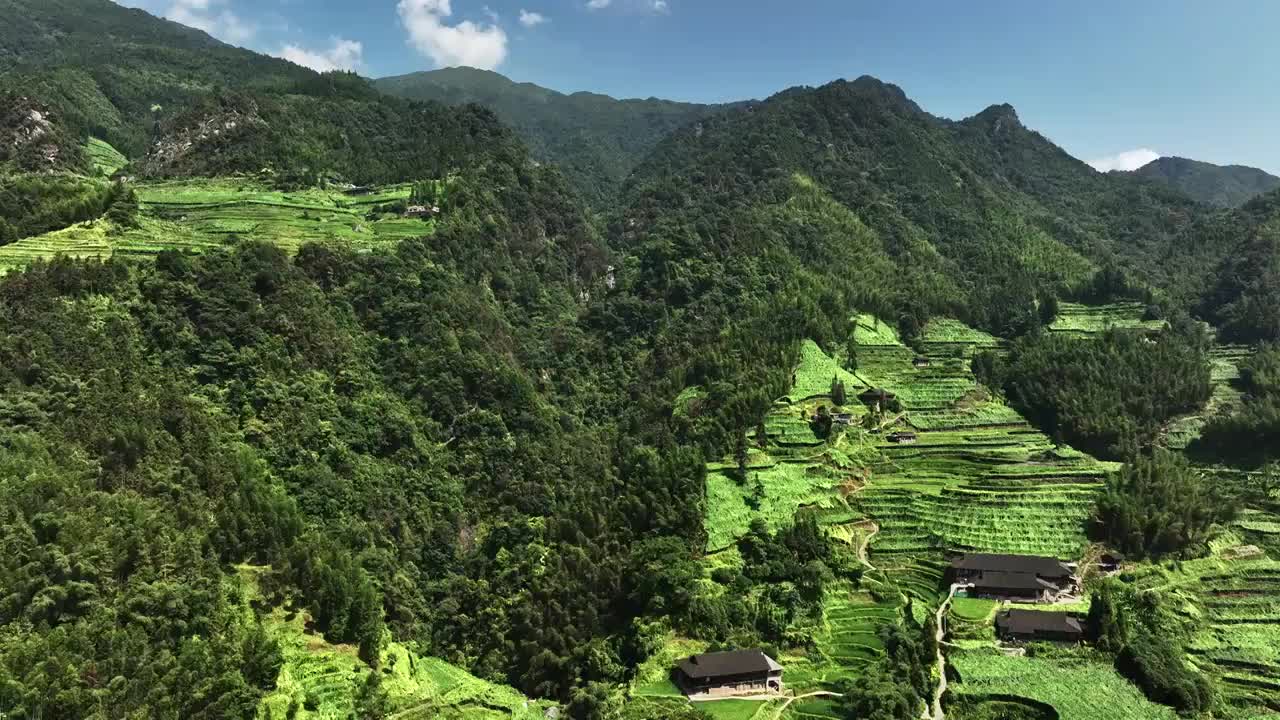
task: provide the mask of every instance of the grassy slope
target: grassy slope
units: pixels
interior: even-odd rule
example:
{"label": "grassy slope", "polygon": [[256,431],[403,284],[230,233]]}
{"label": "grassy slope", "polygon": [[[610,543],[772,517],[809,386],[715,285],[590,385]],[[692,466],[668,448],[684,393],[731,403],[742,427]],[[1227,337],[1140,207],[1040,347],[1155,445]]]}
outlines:
{"label": "grassy slope", "polygon": [[96,174],[108,177],[127,165],[129,161],[125,156],[107,142],[90,136],[82,146],[85,154]]}
{"label": "grassy slope", "polygon": [[1139,690],[1115,673],[1107,659],[1085,650],[1061,657],[1009,657],[994,650],[976,649],[950,653],[949,658],[959,675],[961,681],[950,685],[951,691],[961,695],[1017,695],[1053,705],[1062,720],[1171,720],[1177,716],[1171,709],[1149,702]]}
{"label": "grassy slope", "polygon": [[[358,658],[355,646],[331,643],[308,629],[308,613],[278,607],[271,610],[264,620],[270,634],[281,645],[284,661],[275,691],[264,698],[258,709],[259,720],[284,720],[294,706],[297,720],[345,720],[354,709],[354,699],[371,672],[381,672],[381,686],[390,699],[391,717],[401,720],[540,720],[553,703],[531,700],[512,688],[484,681],[440,659],[422,656],[401,643],[389,642],[381,658],[381,670],[373,671]],[[270,570],[255,566],[241,566],[239,575],[246,600],[257,600],[257,576]]]}

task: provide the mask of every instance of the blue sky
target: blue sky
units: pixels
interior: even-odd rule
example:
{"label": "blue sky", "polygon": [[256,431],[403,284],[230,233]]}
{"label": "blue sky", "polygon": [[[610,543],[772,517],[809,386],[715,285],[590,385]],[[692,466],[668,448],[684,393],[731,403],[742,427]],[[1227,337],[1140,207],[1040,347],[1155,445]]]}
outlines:
{"label": "blue sky", "polygon": [[1280,2],[1272,0],[1125,0],[1121,2],[1038,0],[864,2],[857,0],[302,0],[122,0],[126,3],[206,30],[223,40],[320,68],[347,67],[375,77],[459,64],[493,68],[513,78],[564,91],[591,90],[622,97],[655,97],[707,102],[765,97],[786,87],[870,74],[900,86],[931,113],[959,119],[1001,101],[1015,105],[1023,121],[1077,156],[1104,167],[1133,166],[1159,155],[1179,155],[1213,162],[1255,165],[1280,175],[1280,93],[1278,89]]}

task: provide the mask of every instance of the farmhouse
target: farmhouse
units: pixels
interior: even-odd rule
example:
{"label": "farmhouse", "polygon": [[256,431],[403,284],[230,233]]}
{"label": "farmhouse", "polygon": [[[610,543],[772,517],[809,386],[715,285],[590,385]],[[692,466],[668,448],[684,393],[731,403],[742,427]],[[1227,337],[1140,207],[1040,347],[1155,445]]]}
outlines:
{"label": "farmhouse", "polygon": [[372,194],[374,189],[370,186],[353,186],[344,190],[344,194],[350,196],[362,196]]}
{"label": "farmhouse", "polygon": [[886,438],[889,442],[897,444],[914,444],[918,440],[916,432],[904,431],[900,431],[889,434]]}
{"label": "farmhouse", "polygon": [[1015,599],[1042,602],[1050,601],[1073,587],[1074,579],[1072,570],[1059,560],[1050,557],[976,553],[968,553],[954,559],[948,571],[950,582],[968,584],[973,595],[998,599]]}
{"label": "farmhouse", "polygon": [[833,416],[834,421],[839,424],[848,425],[852,424],[854,418],[851,413],[835,413]]}
{"label": "farmhouse", "polygon": [[405,209],[404,216],[420,218],[431,217],[439,212],[439,208],[434,206],[414,205],[410,205]]}
{"label": "farmhouse", "polygon": [[782,692],[782,667],[760,649],[695,654],[680,662],[675,671],[677,683],[689,698],[704,698]]}
{"label": "farmhouse", "polygon": [[896,398],[895,394],[882,388],[871,388],[864,391],[857,396],[860,402],[872,407],[885,407]]}
{"label": "farmhouse", "polygon": [[1033,610],[1010,609],[999,614],[996,620],[997,633],[1002,639],[1028,641],[1079,642],[1084,638],[1084,631],[1078,620],[1066,612],[1045,612]]}
{"label": "farmhouse", "polygon": [[924,368],[929,367],[930,361],[927,357],[921,356],[917,356],[912,360],[913,367],[918,368]]}

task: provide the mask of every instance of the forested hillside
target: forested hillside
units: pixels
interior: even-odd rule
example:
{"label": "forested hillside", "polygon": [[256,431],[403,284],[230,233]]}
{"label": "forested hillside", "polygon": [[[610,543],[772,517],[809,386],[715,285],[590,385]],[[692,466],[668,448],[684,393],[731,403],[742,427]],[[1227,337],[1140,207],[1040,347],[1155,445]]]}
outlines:
{"label": "forested hillside", "polygon": [[374,86],[391,95],[416,100],[433,100],[452,105],[475,103],[491,109],[503,122],[516,130],[538,159],[557,164],[584,199],[599,209],[606,209],[629,172],[670,132],[724,109],[719,106],[675,102],[651,98],[619,100],[590,92],[564,94],[528,83],[516,83],[495,72],[459,67],[378,79]]}
{"label": "forested hillside", "polygon": [[1206,243],[1229,237],[1231,244],[1228,253],[1220,264],[1212,268],[1212,284],[1204,295],[1200,310],[1205,318],[1220,328],[1228,339],[1245,342],[1280,342],[1280,189],[1251,201],[1238,210],[1223,215],[1208,223],[1203,235]]}
{"label": "forested hillside", "polygon": [[1199,201],[1219,207],[1237,207],[1260,195],[1280,187],[1280,179],[1260,169],[1238,165],[1224,166],[1177,157],[1161,157],[1136,170],[1132,174],[1166,183]]}
{"label": "forested hillside", "polygon": [[[1024,125],[1006,104],[958,122],[930,116],[896,87],[865,76],[728,108],[559,94],[469,70],[370,82],[349,73],[317,73],[102,0],[0,0],[0,105],[0,622],[0,716],[15,718],[385,718],[634,720],[736,718],[915,720],[930,703],[954,717],[1169,718],[1174,711],[1243,720],[1276,706],[1272,544],[1280,524],[1271,476],[1259,473],[1277,433],[1277,351],[1259,344],[1280,339],[1277,190],[1235,209],[1211,208],[1154,179],[1097,173]],[[1089,626],[1089,645],[1004,654],[992,647],[994,603],[946,596],[945,561],[955,551],[1051,552],[1080,565],[1092,591],[1067,603]],[[689,705],[667,679],[676,660],[695,651],[765,647],[805,696]],[[1128,556],[1114,588],[1090,570],[1105,548]],[[1243,470],[1191,464],[1169,440],[1178,427],[1197,462],[1238,461]]]}
{"label": "forested hillside", "polygon": [[[653,237],[697,232],[699,253],[714,255],[729,273],[747,248],[735,247],[757,234],[776,238],[782,228],[752,222],[748,209],[784,199],[794,172],[810,177],[837,205],[851,210],[885,242],[886,251],[914,274],[944,271],[954,285],[930,281],[928,290],[910,290],[910,275],[900,282],[868,283],[878,295],[900,295],[918,321],[945,308],[981,327],[1003,335],[1024,333],[1035,323],[1036,300],[1087,292],[1096,271],[1110,267],[1138,278],[1160,296],[1185,305],[1205,281],[1204,267],[1224,254],[1224,244],[1188,240],[1200,206],[1176,192],[1139,179],[1102,176],[1022,125],[1010,107],[998,106],[957,124],[926,114],[895,87],[865,77],[853,82],[839,81],[817,89],[796,88],[745,111],[705,120],[701,129],[680,131],[662,144],[627,183],[624,212],[614,231],[620,247],[631,248]],[[852,266],[825,268],[831,274],[860,272]]]}

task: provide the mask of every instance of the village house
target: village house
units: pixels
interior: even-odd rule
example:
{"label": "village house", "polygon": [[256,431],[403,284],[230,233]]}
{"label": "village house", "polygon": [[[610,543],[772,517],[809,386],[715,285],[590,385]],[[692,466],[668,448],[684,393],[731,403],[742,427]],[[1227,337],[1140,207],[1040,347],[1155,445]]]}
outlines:
{"label": "village house", "polygon": [[948,570],[948,582],[968,584],[970,596],[1038,602],[1049,602],[1074,588],[1075,579],[1072,569],[1058,559],[1049,557],[1001,554],[967,553],[953,560]]}
{"label": "village house", "polygon": [[864,391],[858,395],[859,401],[866,405],[875,409],[884,409],[897,398],[895,394],[882,388],[871,388]]}
{"label": "village house", "polygon": [[679,663],[675,671],[676,682],[690,699],[699,699],[768,693],[780,693],[783,687],[781,666],[760,649],[694,654]]}
{"label": "village house", "polygon": [[415,205],[410,205],[405,210],[404,217],[428,218],[438,214],[439,208],[435,206]]}
{"label": "village house", "polygon": [[905,431],[900,431],[889,434],[886,438],[889,442],[897,444],[913,444],[917,442],[918,437],[915,432]]}
{"label": "village house", "polygon": [[1076,643],[1084,639],[1085,632],[1079,621],[1068,613],[1062,612],[1048,612],[1033,610],[1011,609],[998,614],[996,621],[997,634],[1001,639],[1015,641],[1042,641]]}
{"label": "village house", "polygon": [[917,368],[917,369],[929,367],[930,361],[927,357],[921,356],[917,356],[912,360],[913,367]]}

